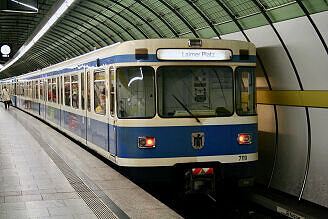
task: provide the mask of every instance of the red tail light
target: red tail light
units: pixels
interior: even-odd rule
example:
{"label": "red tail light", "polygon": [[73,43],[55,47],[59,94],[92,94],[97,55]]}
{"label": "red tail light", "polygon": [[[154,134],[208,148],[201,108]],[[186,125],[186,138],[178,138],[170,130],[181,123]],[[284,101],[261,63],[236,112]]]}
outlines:
{"label": "red tail light", "polygon": [[141,148],[154,148],[155,146],[155,137],[138,137],[138,147]]}
{"label": "red tail light", "polygon": [[238,143],[241,144],[251,144],[252,142],[252,135],[250,134],[240,133],[242,134],[238,134]]}

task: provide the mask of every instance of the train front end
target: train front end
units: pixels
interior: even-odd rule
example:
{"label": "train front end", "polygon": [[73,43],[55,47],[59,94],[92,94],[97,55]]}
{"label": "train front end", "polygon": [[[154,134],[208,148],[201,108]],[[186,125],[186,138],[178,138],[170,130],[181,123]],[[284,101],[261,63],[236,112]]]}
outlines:
{"label": "train front end", "polygon": [[159,40],[157,44],[144,45],[145,49],[136,49],[139,53],[139,61],[132,65],[123,64],[116,66],[117,136],[117,164],[139,170],[137,175],[144,176],[148,172],[152,178],[160,176],[164,178],[182,178],[186,184],[186,192],[196,192],[212,186],[214,188],[217,181],[224,180],[231,181],[239,185],[250,185],[256,173],[256,162],[258,158],[257,147],[257,123],[255,89],[255,48],[253,44],[239,41],[174,39],[176,40]]}

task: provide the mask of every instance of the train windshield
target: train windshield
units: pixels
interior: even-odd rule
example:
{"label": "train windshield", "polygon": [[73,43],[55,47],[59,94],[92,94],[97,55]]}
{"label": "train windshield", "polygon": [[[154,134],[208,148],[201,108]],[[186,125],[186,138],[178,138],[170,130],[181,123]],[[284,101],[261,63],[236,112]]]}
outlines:
{"label": "train windshield", "polygon": [[155,73],[153,67],[141,66],[139,67],[122,67],[117,69],[117,97],[118,101],[117,105],[118,109],[118,118],[152,118],[155,114],[154,77]]}
{"label": "train windshield", "polygon": [[163,117],[199,117],[222,116],[229,116],[233,114],[233,72],[230,67],[216,66],[211,67],[201,66],[168,66],[158,68],[158,92],[159,114]]}

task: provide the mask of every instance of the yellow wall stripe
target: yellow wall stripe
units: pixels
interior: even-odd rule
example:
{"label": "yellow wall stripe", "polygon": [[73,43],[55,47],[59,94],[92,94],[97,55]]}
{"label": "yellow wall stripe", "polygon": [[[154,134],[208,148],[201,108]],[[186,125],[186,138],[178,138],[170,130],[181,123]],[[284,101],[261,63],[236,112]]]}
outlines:
{"label": "yellow wall stripe", "polygon": [[281,91],[257,90],[257,103],[260,104],[265,104],[274,105],[272,104],[280,105],[297,106],[320,107],[328,108],[328,91]]}

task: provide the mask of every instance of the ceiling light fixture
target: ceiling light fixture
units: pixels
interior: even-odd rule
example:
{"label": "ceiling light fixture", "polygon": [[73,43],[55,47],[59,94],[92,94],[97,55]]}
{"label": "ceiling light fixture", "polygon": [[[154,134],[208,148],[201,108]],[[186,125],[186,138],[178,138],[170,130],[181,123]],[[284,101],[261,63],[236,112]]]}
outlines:
{"label": "ceiling light fixture", "polygon": [[10,0],[10,1],[21,5],[34,10],[37,11],[38,11],[38,8],[32,6],[22,2],[15,0]]}
{"label": "ceiling light fixture", "polygon": [[27,45],[23,45],[18,51],[15,56],[13,60],[12,60],[8,63],[2,68],[0,70],[1,73],[3,71],[12,65],[17,61],[34,45],[50,28],[58,19],[70,6],[75,0],[65,0],[63,3],[52,16],[47,22],[41,29],[33,38]]}

